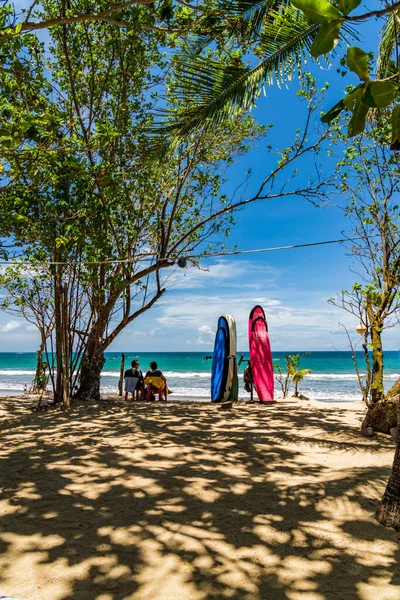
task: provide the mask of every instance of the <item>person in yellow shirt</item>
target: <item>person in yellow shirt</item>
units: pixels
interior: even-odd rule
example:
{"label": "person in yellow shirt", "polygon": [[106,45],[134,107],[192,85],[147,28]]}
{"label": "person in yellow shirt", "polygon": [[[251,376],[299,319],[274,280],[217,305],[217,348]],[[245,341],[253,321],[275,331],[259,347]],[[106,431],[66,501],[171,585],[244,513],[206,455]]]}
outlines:
{"label": "person in yellow shirt", "polygon": [[159,402],[163,400],[163,394],[165,397],[165,401],[167,401],[168,393],[168,389],[166,379],[162,373],[158,368],[158,364],[154,361],[150,363],[150,370],[145,374],[144,382],[147,387],[146,401],[149,401],[151,394],[158,394],[159,398]]}

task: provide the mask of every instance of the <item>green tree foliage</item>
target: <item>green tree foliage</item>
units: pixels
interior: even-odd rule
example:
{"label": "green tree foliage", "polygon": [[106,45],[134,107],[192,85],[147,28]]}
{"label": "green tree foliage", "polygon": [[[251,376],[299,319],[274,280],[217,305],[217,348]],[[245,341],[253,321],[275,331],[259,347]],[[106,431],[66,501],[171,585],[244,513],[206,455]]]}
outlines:
{"label": "green tree foliage", "polygon": [[[302,72],[302,65],[308,56],[316,58],[330,54],[328,60],[352,72],[361,82],[350,89],[346,96],[322,117],[323,122],[328,123],[344,110],[348,115],[348,135],[352,137],[363,131],[367,119],[383,108],[390,106],[393,113],[391,118],[393,131],[391,146],[394,151],[400,147],[400,131],[398,122],[398,110],[394,105],[399,95],[399,73],[397,63],[397,47],[396,36],[400,3],[387,4],[379,10],[363,13],[358,0],[333,2],[326,0],[294,0],[290,3],[266,1],[262,3],[237,0],[228,6],[222,2],[219,7],[225,11],[226,22],[234,15],[242,25],[237,32],[225,31],[226,54],[224,60],[213,61],[204,45],[191,52],[186,48],[175,60],[179,76],[175,92],[185,103],[185,110],[172,111],[175,116],[174,122],[160,129],[176,144],[201,123],[208,122],[211,127],[240,107],[250,109],[265,86],[275,81],[279,84],[286,83]],[[357,46],[351,46],[343,57],[336,46],[340,40],[358,40],[356,25],[377,17],[381,19],[382,31],[375,64],[369,55]]]}
{"label": "green tree foliage", "polygon": [[339,132],[339,139],[346,144],[344,154],[337,163],[339,186],[339,191],[346,197],[345,213],[352,225],[352,236],[360,236],[360,240],[351,242],[348,247],[355,261],[354,269],[359,278],[350,290],[343,290],[339,296],[329,301],[339,306],[351,314],[366,327],[362,343],[367,367],[367,377],[362,383],[362,390],[367,403],[375,404],[384,398],[382,333],[385,328],[394,326],[399,322],[400,310],[400,239],[399,235],[400,217],[398,198],[400,190],[400,160],[398,155],[387,151],[387,145],[390,139],[390,127],[384,118],[374,126],[368,126],[363,139],[352,142],[348,141],[345,134]]}
{"label": "green tree foliage", "polygon": [[[348,135],[353,136],[363,131],[367,117],[374,111],[393,104],[399,95],[397,53],[397,36],[400,2],[387,3],[377,10],[364,12],[359,0],[294,0],[290,3],[280,0],[237,0],[230,2],[223,0],[205,0],[192,3],[170,0],[151,3],[146,0],[134,0],[122,3],[104,0],[94,3],[80,0],[72,5],[58,0],[45,0],[39,10],[34,3],[21,14],[14,10],[12,3],[6,3],[0,10],[3,40],[22,38],[22,34],[63,25],[105,23],[117,29],[134,32],[153,31],[160,43],[179,50],[174,58],[176,77],[172,96],[183,99],[183,105],[169,107],[176,119],[161,129],[177,146],[189,132],[209,122],[210,129],[239,108],[250,109],[266,84],[287,82],[302,71],[302,65],[309,54],[314,58],[329,54],[340,40],[358,39],[355,26],[377,17],[383,22],[377,51],[376,74],[372,76],[367,54],[355,45],[349,48],[343,62],[362,82],[322,118],[327,122],[343,110],[350,112]],[[392,117],[393,134],[392,149],[399,149],[400,129],[397,108]],[[3,70],[16,74],[18,70],[15,60],[6,54],[2,56]],[[216,57],[210,51],[210,46],[219,49]],[[330,57],[337,62],[341,55],[337,52]]]}
{"label": "green tree foliage", "polygon": [[[104,363],[104,352],[122,330],[157,302],[166,291],[171,269],[181,255],[202,254],[220,248],[234,221],[234,211],[254,201],[297,194],[317,203],[325,199],[325,182],[321,174],[302,189],[292,183],[277,188],[276,177],[281,169],[292,170],[307,152],[318,152],[326,135],[313,137],[298,129],[292,147],[278,151],[278,160],[253,197],[228,199],[221,191],[225,170],[265,132],[240,111],[220,122],[219,127],[212,131],[206,127],[189,136],[175,153],[167,155],[162,162],[149,161],[147,132],[153,123],[152,112],[165,78],[169,85],[175,76],[166,74],[168,63],[160,47],[160,33],[138,26],[121,28],[102,20],[85,20],[74,22],[58,22],[51,27],[51,43],[45,47],[33,36],[34,49],[30,53],[21,46],[16,62],[29,53],[26,69],[18,80],[13,69],[0,74],[2,128],[0,139],[3,170],[0,175],[2,220],[0,233],[12,249],[9,254],[48,268],[53,294],[55,328],[51,343],[57,357],[56,398],[60,400],[62,383],[59,377],[69,371],[70,389],[75,386],[71,375],[81,368],[79,396],[98,396],[101,369]],[[307,77],[300,95],[308,103],[307,123],[318,108],[313,81]],[[59,6],[57,2],[46,2],[42,17],[52,19]],[[13,34],[4,43],[5,47],[21,44],[22,37]]]}
{"label": "green tree foliage", "polygon": [[[51,47],[46,49],[37,42],[25,74],[17,79],[13,72],[1,73],[2,110],[1,151],[2,157],[1,234],[13,248],[9,255],[34,262],[38,271],[44,266],[52,292],[55,326],[54,348],[61,348],[62,309],[66,293],[69,332],[68,359],[59,351],[57,358],[58,374],[66,361],[72,375],[78,346],[82,348],[81,389],[90,396],[98,385],[104,351],[122,329],[155,303],[167,289],[158,272],[173,265],[180,254],[206,250],[206,240],[215,235],[216,242],[228,233],[233,220],[229,201],[220,191],[225,169],[263,132],[250,117],[237,117],[225,122],[218,132],[205,132],[193,138],[163,164],[151,164],[146,161],[146,141],[144,133],[151,122],[151,108],[166,65],[155,35],[141,29],[120,29],[103,22],[70,24],[51,28]],[[6,45],[15,45],[15,38],[10,38]],[[85,368],[90,382],[85,386]]]}

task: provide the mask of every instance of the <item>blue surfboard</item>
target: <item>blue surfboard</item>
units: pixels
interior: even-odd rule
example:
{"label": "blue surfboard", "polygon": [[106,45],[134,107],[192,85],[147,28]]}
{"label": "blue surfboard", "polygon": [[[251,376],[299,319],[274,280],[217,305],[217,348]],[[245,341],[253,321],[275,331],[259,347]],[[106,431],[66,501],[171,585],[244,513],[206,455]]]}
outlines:
{"label": "blue surfboard", "polygon": [[228,373],[229,365],[228,357],[229,353],[229,326],[226,318],[222,316],[218,321],[214,347],[211,377],[211,394],[212,402],[220,402],[222,399],[225,391]]}

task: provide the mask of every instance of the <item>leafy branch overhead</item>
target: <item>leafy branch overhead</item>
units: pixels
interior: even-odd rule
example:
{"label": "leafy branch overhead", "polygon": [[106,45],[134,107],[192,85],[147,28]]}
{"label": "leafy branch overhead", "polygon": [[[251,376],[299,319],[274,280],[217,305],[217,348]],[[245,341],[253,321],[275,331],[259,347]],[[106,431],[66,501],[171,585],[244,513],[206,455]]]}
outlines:
{"label": "leafy branch overhead", "polygon": [[[370,110],[388,107],[394,102],[399,93],[399,75],[397,71],[384,79],[371,79],[369,66],[370,56],[360,48],[352,46],[347,49],[346,66],[359,77],[361,83],[342,99],[321,118],[324,123],[329,123],[338,116],[344,109],[353,112],[348,124],[348,133],[350,137],[363,132],[368,114]],[[321,26],[310,49],[310,54],[315,57],[327,53],[335,48],[341,28],[349,17],[350,13],[360,4],[360,0],[341,0],[334,6],[327,0],[292,0],[292,4],[302,11],[309,24],[317,23]],[[400,150],[400,130],[399,107],[394,107],[392,115],[392,140],[391,149]]]}
{"label": "leafy branch overhead", "polygon": [[[38,4],[32,0],[32,4],[18,13],[9,2],[0,7],[0,29],[2,48],[0,72],[16,76],[30,59],[21,52],[22,44],[34,45],[35,32],[46,28],[55,32],[61,27],[89,26],[97,22],[109,28],[129,32],[134,38],[152,32],[163,46],[171,50],[166,54],[165,63],[175,68],[169,72],[166,102],[161,113],[162,122],[151,127],[154,148],[165,147],[165,137],[170,150],[186,140],[191,133],[205,128],[211,130],[225,119],[237,114],[238,110],[251,110],[265,85],[286,83],[302,73],[303,65],[309,56],[317,58],[333,51],[339,41],[358,40],[354,26],[372,19],[380,19],[382,23],[376,65],[376,75],[370,76],[370,57],[362,49],[352,46],[347,52],[346,65],[360,78],[360,84],[324,115],[323,121],[328,122],[344,111],[350,111],[348,134],[352,136],[362,132],[369,114],[395,102],[398,95],[398,63],[397,56],[400,13],[400,0],[390,3],[379,3],[380,9],[366,11],[360,0],[245,0],[140,0],[112,1],[77,0],[72,4],[49,0]],[[400,149],[399,111],[395,107],[392,117],[393,137],[391,147],[396,150]],[[13,41],[14,53],[7,53],[6,41]],[[338,54],[333,54],[332,62],[338,60]]]}
{"label": "leafy branch overhead", "polygon": [[[376,66],[376,75],[372,76],[372,57],[356,46],[350,47],[344,60],[348,68],[359,77],[360,83],[328,112],[323,117],[323,122],[329,122],[343,111],[350,111],[348,134],[352,136],[362,132],[369,113],[391,105],[398,96],[398,66],[392,58],[397,48],[398,28],[400,16],[400,1],[384,5],[381,9],[364,12],[360,0],[267,0],[235,0],[229,4],[221,0],[218,5],[218,28],[211,27],[208,36],[199,36],[193,31],[197,43],[183,44],[175,57],[175,76],[168,87],[170,106],[162,115],[169,117],[152,129],[154,133],[164,134],[170,147],[177,147],[194,129],[216,127],[220,121],[240,109],[251,110],[265,85],[283,84],[302,74],[304,64],[309,56],[317,59],[334,51],[338,42],[346,43],[359,40],[355,25],[378,18],[382,23]],[[392,149],[400,148],[399,113],[394,109]],[[209,46],[213,42],[221,52],[216,60]],[[336,51],[330,62],[344,61]],[[178,97],[180,102],[178,110],[173,104]],[[224,14],[226,27],[222,26]]]}

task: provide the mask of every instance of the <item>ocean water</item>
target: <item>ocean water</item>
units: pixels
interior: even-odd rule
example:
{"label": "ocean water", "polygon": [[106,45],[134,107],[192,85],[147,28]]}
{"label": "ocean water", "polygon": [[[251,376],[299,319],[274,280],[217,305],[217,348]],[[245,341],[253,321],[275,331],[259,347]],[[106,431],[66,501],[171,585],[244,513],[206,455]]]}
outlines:
{"label": "ocean water", "polygon": [[[303,381],[300,386],[300,391],[306,395],[322,401],[352,401],[362,399],[350,352],[330,351],[332,352],[313,352],[304,356],[301,361],[300,368],[308,368],[313,371]],[[139,359],[141,369],[144,373],[148,370],[150,361],[155,360],[167,378],[169,387],[173,392],[173,398],[194,397],[207,402],[210,398],[210,384],[211,360],[205,359],[205,352],[146,353],[134,352],[126,352],[125,368],[129,368],[132,359]],[[35,353],[0,353],[0,392],[12,394],[22,392],[26,383],[29,389],[35,371]],[[101,388],[103,394],[117,392],[121,355],[120,353],[106,353],[106,361],[102,375]],[[400,376],[400,351],[386,351],[385,356],[385,387],[389,388]],[[245,399],[250,396],[243,390],[243,370],[247,363],[243,362],[239,372],[239,398]],[[273,356],[274,364],[279,364],[284,368],[286,352],[275,352]],[[360,367],[364,366],[362,355],[359,353]],[[276,383],[276,394],[281,395],[279,384]],[[243,353],[245,360],[249,358],[248,353]],[[292,350],[289,354],[297,354]]]}

